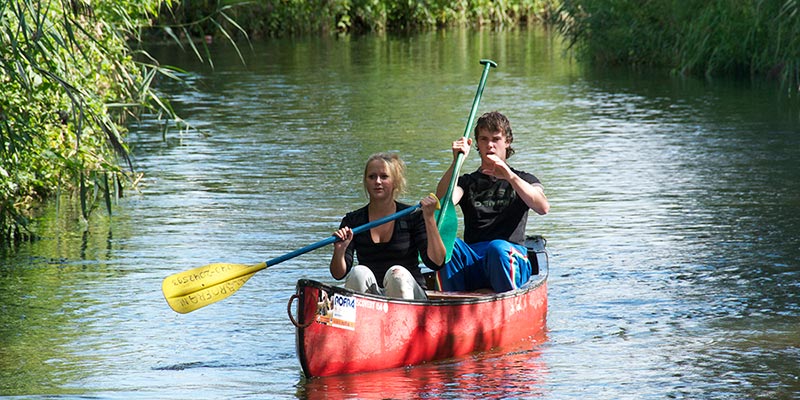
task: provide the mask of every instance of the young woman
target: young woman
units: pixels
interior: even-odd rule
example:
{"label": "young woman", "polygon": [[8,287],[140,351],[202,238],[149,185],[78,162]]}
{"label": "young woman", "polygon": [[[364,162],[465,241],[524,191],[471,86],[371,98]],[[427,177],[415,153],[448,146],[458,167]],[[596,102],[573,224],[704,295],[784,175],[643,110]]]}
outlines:
{"label": "young woman", "polygon": [[[352,290],[407,299],[425,299],[425,283],[419,265],[419,260],[433,270],[439,269],[444,263],[446,252],[433,215],[439,202],[433,195],[421,199],[422,211],[416,211],[408,215],[354,236],[351,227],[356,227],[395,213],[411,206],[395,200],[405,189],[405,165],[396,154],[378,153],[368,157],[362,182],[370,201],[367,205],[344,216],[338,230],[334,234],[342,240],[336,242],[330,264],[331,275],[338,280],[346,278],[345,287]],[[353,266],[355,255],[359,265]],[[379,282],[376,277],[383,278]]]}

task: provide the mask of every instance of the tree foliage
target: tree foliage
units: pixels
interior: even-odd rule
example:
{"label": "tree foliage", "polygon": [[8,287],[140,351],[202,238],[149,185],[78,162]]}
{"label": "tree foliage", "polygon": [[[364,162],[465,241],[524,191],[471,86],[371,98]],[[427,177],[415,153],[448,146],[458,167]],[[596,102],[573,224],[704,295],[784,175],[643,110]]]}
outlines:
{"label": "tree foliage", "polygon": [[170,74],[169,70],[156,65],[136,61],[128,42],[138,36],[139,28],[149,23],[148,19],[158,14],[161,4],[171,5],[170,0],[113,1],[91,2],[84,0],[0,0],[0,93],[0,181],[0,245],[32,236],[26,227],[36,203],[59,191],[75,193],[80,201],[84,219],[103,197],[110,211],[110,198],[119,194],[125,182],[131,178],[127,148],[124,139],[126,119],[145,109],[158,109],[174,115],[151,86],[157,74]]}
{"label": "tree foliage", "polygon": [[110,200],[135,180],[125,142],[126,120],[146,112],[181,122],[152,86],[159,76],[175,77],[171,68],[162,66],[145,52],[131,47],[156,28],[166,36],[190,47],[201,60],[212,61],[206,43],[191,38],[222,36],[235,44],[234,32],[244,37],[323,33],[402,32],[452,26],[520,26],[539,19],[554,23],[584,58],[605,63],[668,66],[680,73],[711,74],[728,73],[779,77],[795,89],[800,83],[800,1],[794,0],[457,0],[203,0],[193,1],[159,0],[0,0],[0,115],[0,245],[31,236],[27,222],[38,202],[60,192],[75,194],[84,218],[104,200],[110,214]]}
{"label": "tree foliage", "polygon": [[216,19],[208,20],[202,25],[196,25],[191,33],[195,35],[207,35],[216,28],[215,23],[224,26],[233,20],[252,37],[267,36],[280,36],[337,32],[342,33],[404,32],[443,27],[473,25],[514,26],[541,19],[548,9],[553,0],[432,0],[428,1],[402,0],[205,0],[177,3],[168,13],[162,12],[160,19],[164,24],[173,25],[210,15],[216,9],[230,7],[230,13],[224,16],[218,14]]}

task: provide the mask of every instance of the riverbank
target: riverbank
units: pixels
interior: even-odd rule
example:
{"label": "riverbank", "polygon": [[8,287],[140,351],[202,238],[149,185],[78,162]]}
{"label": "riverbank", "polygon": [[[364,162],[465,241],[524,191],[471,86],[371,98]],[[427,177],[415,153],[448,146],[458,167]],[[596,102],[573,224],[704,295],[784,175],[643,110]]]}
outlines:
{"label": "riverbank", "polygon": [[159,19],[166,25],[193,24],[182,32],[186,37],[204,37],[208,40],[227,39],[227,32],[236,32],[254,39],[297,35],[340,34],[399,34],[457,27],[473,29],[511,29],[538,24],[557,29],[570,43],[574,55],[583,62],[601,65],[666,68],[675,74],[705,77],[733,77],[737,79],[770,79],[782,81],[788,91],[798,91],[800,76],[800,3],[794,0],[765,2],[760,0],[724,1],[689,0],[678,2],[663,0],[642,2],[638,0],[522,0],[416,2],[335,0],[321,3],[309,0],[303,1],[256,0],[245,3],[209,1],[186,5],[176,4],[170,9],[162,9]]}
{"label": "riverbank", "polygon": [[732,1],[714,0],[659,1],[617,0],[562,0],[552,22],[572,45],[581,60],[606,65],[620,65],[638,67],[667,67],[675,74],[705,77],[733,77],[737,79],[768,79],[780,81],[787,92],[796,93],[800,88],[800,17],[800,3],[794,0],[768,1],[752,0]]}
{"label": "riverbank", "polygon": [[151,17],[157,14],[161,0],[145,0],[133,6],[124,1],[107,1],[94,5],[83,2],[37,1],[13,1],[4,6],[0,17],[0,140],[0,247],[37,237],[37,233],[29,227],[42,203],[66,193],[80,206],[80,218],[86,220],[92,211],[102,207],[111,212],[111,202],[123,193],[123,189],[132,187],[136,177],[132,170],[125,138],[127,122],[147,112],[173,118],[168,102],[161,100],[152,85],[156,76],[169,73],[129,46],[137,37],[139,27],[148,25]]}
{"label": "riverbank", "polygon": [[0,125],[4,147],[0,147],[0,246],[35,237],[29,226],[39,204],[61,193],[73,193],[85,219],[94,209],[105,208],[111,213],[111,203],[139,179],[128,159],[126,125],[134,118],[165,118],[165,128],[182,122],[154,87],[159,77],[180,78],[141,48],[141,35],[179,42],[204,62],[211,62],[215,56],[209,45],[225,39],[235,44],[241,39],[256,41],[291,35],[390,35],[412,36],[420,31],[458,29],[512,31],[539,23],[556,30],[571,43],[569,55],[577,58],[582,64],[667,69],[677,75],[782,81],[781,90],[794,96],[800,84],[800,22],[797,1],[764,2],[753,0],[739,2],[690,0],[686,2],[618,0],[555,0],[412,2],[334,0],[321,3],[312,0],[286,2],[277,0],[192,2],[191,7],[177,3],[149,0],[134,7],[94,6],[74,1],[69,9],[18,3],[0,16],[0,89],[4,95],[0,102]]}

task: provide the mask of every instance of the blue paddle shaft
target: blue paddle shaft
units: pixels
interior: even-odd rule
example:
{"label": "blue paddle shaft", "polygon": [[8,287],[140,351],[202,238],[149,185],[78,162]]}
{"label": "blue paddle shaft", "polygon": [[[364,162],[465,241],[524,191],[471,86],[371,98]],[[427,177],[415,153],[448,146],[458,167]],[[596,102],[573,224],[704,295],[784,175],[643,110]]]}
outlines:
{"label": "blue paddle shaft", "polygon": [[[271,266],[325,246],[329,245],[341,240],[341,239],[334,235],[320,241],[267,261],[265,265]],[[421,207],[421,202],[415,205],[395,213],[368,223],[355,228],[353,228],[353,234],[355,235],[397,219],[412,213]]]}

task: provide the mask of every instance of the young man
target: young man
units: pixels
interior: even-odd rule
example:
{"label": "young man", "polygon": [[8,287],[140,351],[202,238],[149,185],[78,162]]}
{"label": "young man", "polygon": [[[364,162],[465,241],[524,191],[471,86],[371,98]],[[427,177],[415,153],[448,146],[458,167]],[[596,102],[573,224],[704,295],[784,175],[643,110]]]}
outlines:
{"label": "young man", "polygon": [[[529,208],[542,216],[549,211],[549,204],[539,180],[531,174],[511,168],[505,161],[514,154],[512,129],[507,118],[499,112],[489,112],[479,118],[474,131],[477,148],[481,158],[481,167],[476,171],[459,177],[452,198],[453,204],[460,204],[464,217],[464,240],[456,239],[450,261],[437,274],[444,291],[470,291],[483,288],[490,288],[499,293],[517,288],[530,278],[531,267],[524,241]],[[454,161],[441,179],[437,187],[437,196],[442,199],[446,194],[458,154],[468,155],[472,142],[472,138],[462,138],[452,144]]]}

